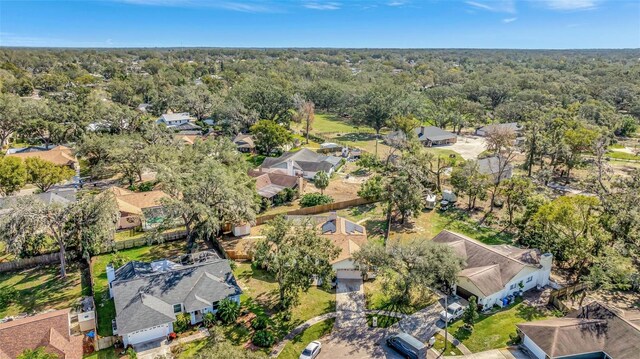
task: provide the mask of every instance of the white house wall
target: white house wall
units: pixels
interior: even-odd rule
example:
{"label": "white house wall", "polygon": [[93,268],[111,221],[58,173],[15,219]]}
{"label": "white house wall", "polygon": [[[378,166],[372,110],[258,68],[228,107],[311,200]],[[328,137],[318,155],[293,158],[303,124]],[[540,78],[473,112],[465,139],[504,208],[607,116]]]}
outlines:
{"label": "white house wall", "polygon": [[546,355],[538,345],[531,340],[528,336],[524,335],[523,344],[529,351],[531,355],[538,359],[545,359]]}

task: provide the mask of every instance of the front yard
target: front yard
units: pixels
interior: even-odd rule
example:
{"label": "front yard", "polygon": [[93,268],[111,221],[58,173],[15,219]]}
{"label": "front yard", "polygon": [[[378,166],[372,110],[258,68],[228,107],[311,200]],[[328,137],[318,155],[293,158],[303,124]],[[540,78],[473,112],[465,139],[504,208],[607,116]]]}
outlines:
{"label": "front yard", "polygon": [[[108,336],[112,335],[112,321],[115,317],[115,309],[114,302],[109,297],[107,276],[106,275],[106,266],[114,259],[114,254],[104,254],[92,258],[92,272],[94,284],[95,300],[98,318],[97,328],[99,336]],[[119,251],[118,255],[128,260],[149,261],[160,259],[184,253],[186,244],[182,241],[177,241],[158,245],[141,247]]]}
{"label": "front yard", "polygon": [[494,349],[503,348],[511,344],[512,339],[516,337],[516,324],[536,320],[548,319],[552,314],[532,307],[518,301],[518,303],[495,313],[487,315],[481,314],[479,319],[471,333],[465,329],[462,320],[458,320],[449,327],[449,333],[461,341],[467,348],[473,352],[479,352]]}
{"label": "front yard", "polygon": [[330,333],[334,326],[335,319],[331,318],[311,326],[298,335],[284,347],[283,351],[278,356],[279,359],[295,359],[299,357],[305,347],[312,341],[317,340]]}
{"label": "front yard", "polygon": [[0,273],[0,292],[10,287],[17,289],[17,297],[5,308],[0,308],[0,318],[16,315],[20,313],[29,313],[40,312],[49,309],[60,309],[72,307],[77,304],[83,293],[83,287],[81,277],[81,271],[77,266],[68,265],[66,279],[60,279],[60,266],[54,265],[27,269],[15,272]]}
{"label": "front yard", "polygon": [[418,293],[413,293],[411,297],[408,305],[404,305],[400,307],[390,302],[390,300],[384,292],[383,289],[384,284],[382,275],[378,275],[377,279],[364,281],[364,288],[366,303],[366,308],[370,310],[383,310],[395,312],[399,312],[405,314],[412,314],[433,304],[437,301],[437,295],[430,293],[425,293],[423,296]]}

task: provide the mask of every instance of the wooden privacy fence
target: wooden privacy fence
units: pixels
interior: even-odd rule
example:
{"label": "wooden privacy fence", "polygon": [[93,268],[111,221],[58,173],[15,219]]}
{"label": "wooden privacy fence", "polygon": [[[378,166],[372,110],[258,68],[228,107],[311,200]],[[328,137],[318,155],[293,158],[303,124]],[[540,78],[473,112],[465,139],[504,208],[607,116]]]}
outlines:
{"label": "wooden privacy fence", "polygon": [[570,311],[570,309],[567,305],[563,303],[562,299],[570,296],[587,288],[587,283],[579,283],[574,285],[555,290],[551,292],[549,298],[549,302],[555,307],[560,310],[564,312]]}
{"label": "wooden privacy fence", "polygon": [[40,265],[45,265],[52,264],[60,262],[60,258],[59,253],[51,253],[28,258],[20,259],[8,262],[4,262],[0,263],[0,272],[5,272],[19,270],[34,267]]}
{"label": "wooden privacy fence", "polygon": [[279,215],[307,215],[323,213],[342,209],[360,205],[368,204],[376,202],[371,200],[360,198],[355,199],[315,206],[302,208],[282,213],[261,216],[256,218],[256,225],[260,225],[265,223]]}
{"label": "wooden privacy fence", "polygon": [[110,252],[115,249],[116,250],[120,250],[143,246],[147,245],[156,244],[162,241],[169,242],[178,240],[186,238],[186,231],[175,231],[161,234],[161,238],[155,239],[149,239],[144,236],[137,238],[133,238],[119,241],[115,241],[113,247],[104,249],[99,253],[105,253]]}

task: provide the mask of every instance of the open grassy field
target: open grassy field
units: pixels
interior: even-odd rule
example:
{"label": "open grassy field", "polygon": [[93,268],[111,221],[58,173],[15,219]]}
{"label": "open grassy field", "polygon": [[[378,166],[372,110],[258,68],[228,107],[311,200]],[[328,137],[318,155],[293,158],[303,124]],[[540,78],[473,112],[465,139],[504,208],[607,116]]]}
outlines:
{"label": "open grassy field", "polygon": [[60,267],[55,265],[32,268],[16,272],[0,273],[0,291],[10,287],[16,288],[18,294],[16,300],[6,308],[0,308],[0,318],[16,315],[20,313],[31,313],[43,311],[49,309],[60,309],[72,307],[77,304],[83,294],[88,295],[83,289],[80,269],[76,266],[71,265],[67,266],[67,275],[65,279],[60,278]]}
{"label": "open grassy field", "polygon": [[543,312],[520,302],[509,307],[503,309],[495,313],[487,315],[481,314],[479,319],[471,333],[465,329],[462,320],[458,320],[449,327],[449,333],[454,335],[458,339],[472,352],[478,352],[507,347],[516,333],[516,324],[531,321],[545,319],[549,317],[548,313]]}
{"label": "open grassy field", "polygon": [[284,347],[283,351],[278,356],[279,359],[295,359],[299,357],[305,347],[312,341],[317,340],[330,333],[336,320],[332,318],[313,325],[298,335]]}
{"label": "open grassy field", "polygon": [[[365,127],[350,124],[344,119],[338,118],[337,116],[328,114],[316,114],[310,132],[311,134],[322,133],[339,133],[362,132],[374,132],[370,129]],[[305,130],[305,125],[303,124],[292,124],[297,130]]]}
{"label": "open grassy field", "polygon": [[[108,336],[112,335],[112,321],[115,317],[115,308],[113,300],[109,298],[108,287],[108,283],[106,273],[106,267],[113,259],[114,254],[103,254],[92,259],[92,271],[95,288],[94,289],[95,295],[94,299],[96,304],[98,317],[97,329],[99,336]],[[170,242],[159,245],[139,247],[126,250],[119,251],[118,255],[128,260],[150,261],[168,257],[186,252],[186,244],[182,241]]]}

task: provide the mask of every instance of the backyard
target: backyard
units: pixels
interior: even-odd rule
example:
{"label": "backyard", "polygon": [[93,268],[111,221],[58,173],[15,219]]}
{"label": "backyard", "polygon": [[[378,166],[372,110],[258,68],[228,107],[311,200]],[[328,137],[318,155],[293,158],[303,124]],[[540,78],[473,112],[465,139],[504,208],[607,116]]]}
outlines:
{"label": "backyard", "polygon": [[[97,311],[98,321],[97,326],[99,336],[108,336],[112,335],[112,321],[115,317],[115,308],[113,300],[109,299],[108,285],[106,273],[106,267],[114,258],[114,254],[104,254],[92,258],[92,273],[94,284],[95,300]],[[183,253],[185,244],[183,241],[177,241],[151,246],[147,246],[124,250],[117,252],[117,255],[128,261],[134,260],[143,261],[150,261],[168,257]]]}
{"label": "backyard", "polygon": [[527,305],[518,300],[516,304],[489,315],[481,314],[471,333],[465,329],[462,320],[458,320],[449,327],[449,333],[461,341],[467,348],[473,352],[479,352],[494,349],[504,348],[509,345],[516,335],[516,324],[519,323],[537,320],[548,319],[552,314]]}
{"label": "backyard", "polygon": [[81,270],[75,265],[67,265],[67,276],[64,280],[60,278],[60,266],[52,265],[0,274],[0,292],[10,287],[17,289],[17,297],[6,308],[0,308],[0,318],[16,315],[22,313],[31,313],[43,311],[49,309],[61,309],[75,306],[83,294],[87,296],[87,288],[82,285]]}

